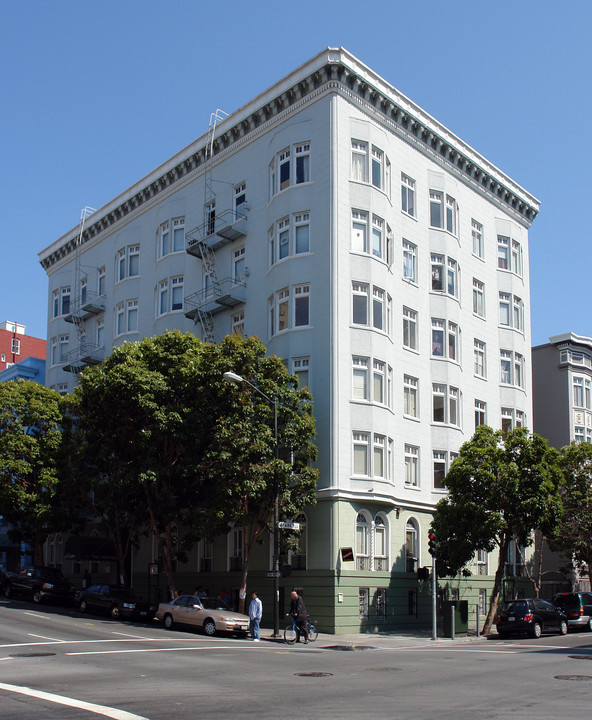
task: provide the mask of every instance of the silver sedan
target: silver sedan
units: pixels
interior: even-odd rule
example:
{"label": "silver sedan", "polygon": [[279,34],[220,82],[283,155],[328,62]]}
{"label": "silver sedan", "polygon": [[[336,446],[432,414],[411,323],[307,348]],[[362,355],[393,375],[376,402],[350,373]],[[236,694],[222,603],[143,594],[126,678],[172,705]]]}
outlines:
{"label": "silver sedan", "polygon": [[223,600],[215,598],[202,598],[195,596],[183,595],[170,602],[159,604],[155,617],[162,622],[167,629],[171,629],[176,625],[182,625],[198,627],[207,635],[213,635],[217,632],[235,633],[246,635],[249,629],[249,616],[231,611]]}

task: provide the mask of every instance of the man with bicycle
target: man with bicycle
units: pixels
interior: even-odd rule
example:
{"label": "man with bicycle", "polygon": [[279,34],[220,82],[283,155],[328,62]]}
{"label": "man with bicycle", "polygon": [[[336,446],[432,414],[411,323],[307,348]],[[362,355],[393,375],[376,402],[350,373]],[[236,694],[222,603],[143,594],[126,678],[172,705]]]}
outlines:
{"label": "man with bicycle", "polygon": [[304,643],[308,644],[308,617],[305,605],[302,598],[298,594],[296,591],[292,591],[289,612],[285,615],[293,617],[297,630],[296,642],[300,642],[300,635],[304,636]]}

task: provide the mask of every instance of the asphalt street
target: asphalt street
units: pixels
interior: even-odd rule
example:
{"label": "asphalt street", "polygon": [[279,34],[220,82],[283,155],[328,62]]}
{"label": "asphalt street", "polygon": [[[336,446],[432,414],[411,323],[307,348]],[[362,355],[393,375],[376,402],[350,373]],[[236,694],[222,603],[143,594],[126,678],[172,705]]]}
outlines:
{"label": "asphalt street", "polygon": [[85,720],[106,717],[121,720],[162,720],[198,718],[256,718],[263,720],[287,717],[310,718],[415,718],[464,719],[511,718],[543,720],[563,716],[589,719],[592,696],[592,634],[581,633],[532,639],[466,638],[432,641],[428,635],[399,634],[339,636],[320,635],[315,644],[288,646],[269,638],[270,630],[263,630],[261,643],[229,637],[207,637],[192,631],[165,631],[159,624],[145,625],[83,615],[72,609],[35,606],[25,601],[0,600],[0,719],[27,720],[50,717],[56,720]]}

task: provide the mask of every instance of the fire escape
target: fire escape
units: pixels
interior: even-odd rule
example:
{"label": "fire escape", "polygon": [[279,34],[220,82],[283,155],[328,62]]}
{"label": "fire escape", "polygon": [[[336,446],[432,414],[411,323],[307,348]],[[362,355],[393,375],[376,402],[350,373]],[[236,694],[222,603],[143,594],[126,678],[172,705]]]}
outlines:
{"label": "fire escape", "polygon": [[88,291],[86,284],[81,282],[81,268],[80,251],[86,218],[93,213],[94,209],[87,206],[82,210],[75,253],[75,273],[73,291],[75,298],[70,301],[69,313],[64,317],[65,321],[74,324],[76,331],[76,347],[65,355],[64,359],[65,363],[64,370],[68,372],[79,373],[81,369],[87,365],[100,363],[103,359],[104,348],[86,342],[86,333],[85,320],[90,317],[104,311],[105,307],[105,297],[95,292]]}
{"label": "fire escape", "polygon": [[219,278],[216,269],[216,251],[227,244],[245,236],[247,232],[245,203],[238,204],[219,213],[217,209],[212,177],[216,126],[227,114],[218,109],[210,118],[206,150],[206,164],[204,178],[204,222],[186,233],[186,251],[202,261],[204,280],[204,289],[185,297],[186,317],[200,323],[203,340],[207,342],[214,342],[214,315],[223,310],[245,302],[245,279],[241,276]]}

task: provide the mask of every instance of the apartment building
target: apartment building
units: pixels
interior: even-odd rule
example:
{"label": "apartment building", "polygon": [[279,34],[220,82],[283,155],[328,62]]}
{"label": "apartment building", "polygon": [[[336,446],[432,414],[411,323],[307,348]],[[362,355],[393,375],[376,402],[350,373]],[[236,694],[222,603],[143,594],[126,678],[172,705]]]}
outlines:
{"label": "apartment building", "polygon": [[[426,547],[432,508],[444,494],[443,477],[462,444],[482,422],[499,428],[527,425],[532,421],[528,230],[540,207],[537,199],[343,48],[328,48],[232,114],[214,113],[204,135],[44,249],[38,256],[49,277],[47,384],[62,390],[72,390],[79,368],[100,361],[114,346],[175,327],[215,342],[230,332],[259,336],[313,392],[319,452],[318,504],[301,517],[300,545],[282,558],[293,574],[281,580],[282,603],[293,586],[303,588],[309,609],[326,631],[401,627],[429,622],[429,584],[418,578],[418,570],[432,563]],[[233,528],[226,537],[199,546],[183,571],[206,587],[232,586],[232,575],[240,566],[240,528]],[[495,560],[479,556],[473,569],[480,582],[453,580],[442,585],[445,594],[485,605]],[[269,548],[262,547],[249,572],[263,588],[270,563]],[[155,560],[153,548],[142,549],[135,568]]]}

